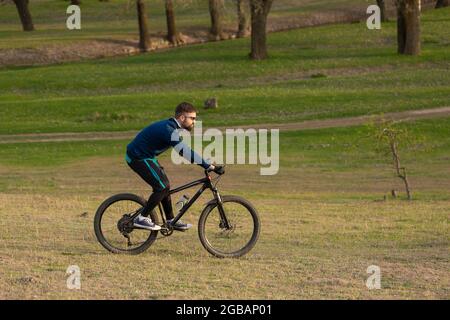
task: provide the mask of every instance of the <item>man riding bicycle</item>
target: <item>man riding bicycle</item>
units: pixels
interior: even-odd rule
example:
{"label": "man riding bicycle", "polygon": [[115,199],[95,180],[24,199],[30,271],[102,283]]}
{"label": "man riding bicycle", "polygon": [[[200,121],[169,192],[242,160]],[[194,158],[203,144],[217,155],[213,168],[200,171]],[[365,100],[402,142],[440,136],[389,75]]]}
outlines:
{"label": "man riding bicycle", "polygon": [[[153,192],[150,196],[146,205],[138,216],[134,219],[134,226],[140,228],[151,230],[158,230],[162,229],[149,218],[149,214],[161,201],[169,225],[174,217],[170,193],[170,183],[163,169],[156,158],[157,156],[171,147],[174,147],[180,154],[191,162],[199,165],[208,170],[212,170],[219,174],[223,174],[223,167],[219,166],[215,166],[211,164],[182,142],[178,132],[179,129],[185,129],[192,132],[196,119],[196,110],[190,103],[184,102],[175,107],[175,117],[153,123],[142,130],[127,146],[126,159],[127,164],[146,182],[153,188]],[[184,231],[193,226],[179,221],[172,225],[175,230]]]}

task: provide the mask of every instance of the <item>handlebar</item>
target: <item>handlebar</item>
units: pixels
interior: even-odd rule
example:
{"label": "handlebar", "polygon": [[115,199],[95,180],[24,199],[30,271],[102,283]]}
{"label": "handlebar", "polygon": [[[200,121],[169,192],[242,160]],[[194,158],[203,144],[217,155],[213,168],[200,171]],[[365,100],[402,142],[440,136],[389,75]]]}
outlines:
{"label": "handlebar", "polygon": [[205,175],[209,176],[208,175],[208,173],[213,172],[214,172],[219,175],[223,175],[225,172],[225,165],[221,166],[217,165],[216,164],[214,169],[205,169]]}

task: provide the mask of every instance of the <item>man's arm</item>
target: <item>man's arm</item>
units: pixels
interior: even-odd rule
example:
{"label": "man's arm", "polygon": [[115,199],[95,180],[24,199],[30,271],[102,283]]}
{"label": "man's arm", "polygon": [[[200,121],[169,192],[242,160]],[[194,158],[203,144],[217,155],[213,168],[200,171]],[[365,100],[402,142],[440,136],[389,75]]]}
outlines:
{"label": "man's arm", "polygon": [[178,131],[177,129],[170,133],[169,137],[169,143],[179,154],[192,163],[198,164],[199,165],[206,169],[214,170],[215,167],[206,160],[201,157],[198,153],[193,150],[187,145],[183,143]]}

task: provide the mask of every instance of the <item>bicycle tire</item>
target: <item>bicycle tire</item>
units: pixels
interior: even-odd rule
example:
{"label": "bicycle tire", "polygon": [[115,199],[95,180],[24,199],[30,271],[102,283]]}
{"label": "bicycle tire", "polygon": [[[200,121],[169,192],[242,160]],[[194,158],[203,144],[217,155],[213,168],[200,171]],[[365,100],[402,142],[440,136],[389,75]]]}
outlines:
{"label": "bicycle tire", "polygon": [[[113,253],[134,255],[139,254],[145,251],[153,244],[157,237],[158,231],[149,231],[149,235],[147,239],[139,246],[135,248],[126,250],[118,248],[109,243],[105,237],[102,231],[101,222],[104,214],[109,207],[114,204],[120,201],[131,201],[136,203],[141,206],[145,206],[147,202],[143,198],[137,195],[128,193],[123,193],[114,195],[104,201],[98,208],[95,215],[94,222],[94,229],[97,239],[104,248]],[[158,218],[155,211],[153,209],[150,213],[150,216],[153,221],[158,224]],[[119,233],[119,230],[116,231]]]}
{"label": "bicycle tire", "polygon": [[[205,207],[200,216],[198,226],[198,232],[200,240],[204,248],[212,255],[219,258],[235,258],[243,256],[251,250],[255,245],[259,237],[260,231],[260,220],[257,211],[250,202],[243,198],[236,196],[222,196],[222,204],[231,203],[238,204],[245,208],[247,213],[249,213],[252,219],[253,229],[249,241],[243,246],[237,250],[227,252],[214,246],[209,240],[205,230],[207,221],[213,211],[218,205],[217,201],[210,203]],[[230,224],[234,224],[232,220]]]}

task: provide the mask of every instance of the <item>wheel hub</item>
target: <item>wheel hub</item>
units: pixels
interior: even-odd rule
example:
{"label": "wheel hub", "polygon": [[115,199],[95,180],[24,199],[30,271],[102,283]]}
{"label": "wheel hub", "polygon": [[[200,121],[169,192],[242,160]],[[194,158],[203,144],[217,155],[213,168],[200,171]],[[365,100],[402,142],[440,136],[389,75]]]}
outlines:
{"label": "wheel hub", "polygon": [[133,222],[129,215],[127,214],[126,214],[118,221],[117,226],[118,230],[123,234],[127,234],[132,232],[133,230]]}

